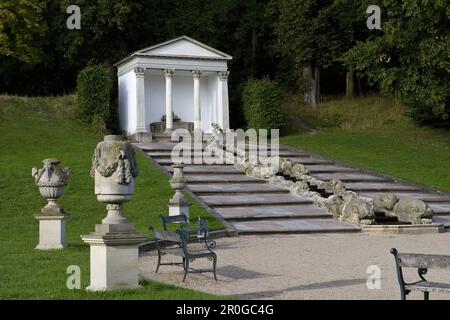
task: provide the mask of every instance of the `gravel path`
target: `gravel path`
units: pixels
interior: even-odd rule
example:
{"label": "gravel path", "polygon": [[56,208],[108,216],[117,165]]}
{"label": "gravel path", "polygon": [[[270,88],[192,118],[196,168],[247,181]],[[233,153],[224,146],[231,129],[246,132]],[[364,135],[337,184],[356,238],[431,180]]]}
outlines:
{"label": "gravel path", "polygon": [[[199,274],[188,274],[185,284],[181,282],[183,274],[181,267],[169,266],[161,266],[158,274],[153,273],[156,267],[157,257],[155,251],[144,253],[140,259],[141,275],[150,279],[179,286],[221,295],[232,295],[240,299],[399,299],[399,287],[397,281],[393,256],[389,252],[390,248],[395,247],[401,252],[430,253],[450,255],[450,233],[422,235],[378,235],[356,234],[298,235],[250,236],[217,239],[218,270],[218,282],[214,281],[211,273]],[[378,265],[381,271],[381,289],[368,289],[366,283],[369,276],[367,269],[369,265]],[[450,282],[450,270],[429,270],[428,280]],[[195,260],[190,266],[195,268],[212,266],[210,261]],[[431,294],[429,299],[450,299],[450,294]],[[408,296],[409,299],[422,299],[422,294],[413,293]],[[178,261],[176,256],[164,256],[162,261]],[[416,270],[408,270],[407,275],[415,276]]]}

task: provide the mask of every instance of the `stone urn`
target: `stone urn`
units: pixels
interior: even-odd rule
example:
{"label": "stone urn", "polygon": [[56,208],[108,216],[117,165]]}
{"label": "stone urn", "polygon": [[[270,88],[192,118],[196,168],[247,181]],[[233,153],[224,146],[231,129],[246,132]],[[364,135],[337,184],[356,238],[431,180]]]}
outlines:
{"label": "stone urn", "polygon": [[173,165],[172,166],[173,170],[173,174],[171,179],[170,182],[171,187],[176,190],[181,190],[185,188],[187,180],[184,175],[183,168],[184,166],[181,164],[175,164]]}
{"label": "stone urn", "polygon": [[108,212],[107,217],[101,221],[104,224],[128,224],[127,220],[122,214],[122,204],[131,200],[134,193],[134,180],[138,174],[138,169],[134,151],[130,143],[121,135],[107,135],[102,142],[97,145],[92,158],[91,176],[95,178],[95,194],[99,202],[106,203]]}
{"label": "stone urn", "polygon": [[69,168],[62,169],[60,166],[60,160],[51,158],[42,161],[43,163],[43,168],[38,169],[36,168],[32,168],[32,174],[39,189],[41,196],[48,200],[48,204],[41,209],[41,214],[64,214],[63,209],[58,205],[57,200],[59,198],[63,195],[65,187],[66,187],[69,174]]}

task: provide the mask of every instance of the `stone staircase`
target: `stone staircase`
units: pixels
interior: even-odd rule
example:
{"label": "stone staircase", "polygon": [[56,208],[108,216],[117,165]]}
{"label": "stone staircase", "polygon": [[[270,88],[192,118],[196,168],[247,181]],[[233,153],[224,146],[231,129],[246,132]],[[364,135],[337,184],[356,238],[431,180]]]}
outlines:
{"label": "stone staircase", "polygon": [[[184,172],[188,182],[188,188],[194,196],[202,203],[215,215],[220,217],[226,223],[228,228],[242,234],[289,233],[360,232],[360,228],[334,219],[324,208],[318,208],[308,199],[295,195],[290,194],[289,191],[269,184],[264,180],[245,175],[231,165],[209,165],[202,163],[195,164],[192,160],[190,164],[185,164]],[[390,177],[364,171],[302,150],[284,146],[280,146],[279,155],[303,163],[314,177],[324,180],[339,179],[345,183],[348,189],[368,197],[372,197],[384,193],[394,193],[400,196],[414,196],[428,203],[435,212],[435,222],[450,226],[450,196],[431,189],[396,180]],[[165,171],[171,174],[172,170],[171,150],[175,144],[166,139],[149,143],[135,145],[140,149]],[[192,156],[201,153],[201,150],[191,150]]]}

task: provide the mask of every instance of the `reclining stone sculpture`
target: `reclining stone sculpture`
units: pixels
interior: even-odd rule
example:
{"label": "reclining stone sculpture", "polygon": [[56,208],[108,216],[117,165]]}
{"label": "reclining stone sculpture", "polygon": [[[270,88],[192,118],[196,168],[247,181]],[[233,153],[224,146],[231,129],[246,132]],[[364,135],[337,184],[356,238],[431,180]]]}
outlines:
{"label": "reclining stone sculpture", "polygon": [[433,211],[426,203],[421,200],[411,197],[403,197],[399,199],[395,194],[385,194],[374,198],[373,203],[375,212],[380,212],[392,217],[397,217],[398,221],[403,222],[407,222],[413,224],[432,224]]}

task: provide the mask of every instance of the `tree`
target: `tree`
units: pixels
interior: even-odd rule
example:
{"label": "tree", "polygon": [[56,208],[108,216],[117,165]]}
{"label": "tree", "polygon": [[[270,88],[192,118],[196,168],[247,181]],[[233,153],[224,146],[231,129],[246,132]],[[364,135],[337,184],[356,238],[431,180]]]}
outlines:
{"label": "tree", "polygon": [[341,26],[336,13],[335,3],[331,0],[321,1],[307,0],[303,1],[289,0],[272,0],[269,11],[277,17],[275,23],[275,32],[278,41],[276,45],[278,50],[282,55],[286,55],[290,58],[302,80],[301,84],[305,93],[304,99],[306,103],[316,107],[320,102],[320,69],[328,67],[337,60],[337,59],[344,50],[344,45],[349,41],[347,33],[341,33]]}
{"label": "tree", "polygon": [[[307,0],[303,1],[289,0],[272,0],[269,7],[269,13],[276,16],[275,31],[278,40],[276,46],[281,55],[289,57],[296,69],[297,74],[301,80],[300,87],[305,93],[305,103],[315,106],[320,103],[320,70],[342,65],[342,55],[358,41],[364,40],[368,35],[368,31],[365,25],[365,13],[369,0],[329,0],[323,1]],[[353,95],[354,79],[353,70],[349,67],[346,72],[346,81],[347,95]]]}
{"label": "tree", "polygon": [[36,0],[2,0],[0,3],[0,54],[6,56],[14,57],[20,61],[30,64],[35,64],[42,61],[44,54],[42,48],[43,40],[48,31],[48,27],[43,15],[48,1]]}
{"label": "tree", "polygon": [[346,53],[344,59],[347,66],[367,76],[370,82],[378,86],[383,94],[404,98],[429,107],[434,115],[444,120],[450,117],[450,79],[449,75],[450,65],[450,41],[448,32],[450,11],[448,11],[448,0],[429,1],[425,0],[415,0],[405,1],[400,6],[397,0],[384,0],[382,8],[382,30],[365,42],[360,42]]}

